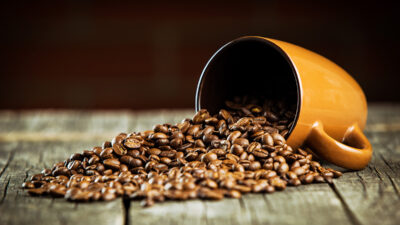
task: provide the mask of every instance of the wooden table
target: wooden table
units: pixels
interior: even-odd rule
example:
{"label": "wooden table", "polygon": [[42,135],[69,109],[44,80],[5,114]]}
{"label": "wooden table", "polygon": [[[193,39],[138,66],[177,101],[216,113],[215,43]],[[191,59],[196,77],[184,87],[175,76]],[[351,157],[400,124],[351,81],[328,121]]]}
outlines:
{"label": "wooden table", "polygon": [[284,191],[271,194],[249,194],[240,199],[226,199],[222,201],[207,201],[195,200],[183,202],[164,202],[149,208],[141,208],[138,201],[131,202],[120,199],[111,202],[73,203],[60,199],[31,197],[21,188],[21,184],[31,175],[40,172],[42,168],[49,167],[55,162],[62,161],[72,153],[88,149],[110,139],[118,133],[150,129],[155,123],[176,122],[192,115],[193,110],[115,111],[25,111],[21,112],[7,111],[0,111],[0,225],[17,224],[97,224],[208,224],[354,224],[400,224],[400,105],[379,104],[369,106],[369,117],[366,132],[374,148],[374,156],[368,167],[361,171],[354,172],[348,171],[331,185],[325,184],[314,184],[288,188]]}

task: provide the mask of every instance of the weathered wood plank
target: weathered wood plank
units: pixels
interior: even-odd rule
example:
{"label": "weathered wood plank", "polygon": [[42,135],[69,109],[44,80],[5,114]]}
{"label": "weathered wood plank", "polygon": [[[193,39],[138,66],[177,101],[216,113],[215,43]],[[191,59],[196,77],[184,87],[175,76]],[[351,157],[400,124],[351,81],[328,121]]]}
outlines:
{"label": "weathered wood plank", "polygon": [[183,202],[171,201],[157,204],[149,208],[142,208],[138,202],[133,201],[129,210],[130,220],[130,224],[158,224],[162,223],[171,224],[187,224],[187,220],[192,224],[295,224],[352,224],[345,212],[340,201],[327,184],[317,184],[297,187],[291,187],[283,192],[279,192],[272,194],[252,194],[244,195],[242,199],[225,199],[222,201],[204,201],[198,200]]}
{"label": "weathered wood plank", "polygon": [[[0,206],[0,224],[76,224],[80,223],[97,224],[124,224],[124,209],[121,200],[110,202],[102,202],[79,204],[68,202],[63,199],[59,199],[35,197],[31,197],[21,188],[21,184],[31,175],[40,172],[43,167],[50,166],[50,162],[54,162],[61,161],[69,155],[82,147],[92,143],[71,143],[53,142],[49,143],[42,142],[38,143],[21,143],[13,149],[14,155],[8,166],[0,178],[0,191],[1,195]],[[1,143],[0,149],[8,148]]]}
{"label": "weathered wood plank", "polygon": [[[142,208],[137,201],[130,202],[127,216],[129,224],[157,224],[161,223],[178,224],[290,224],[306,224],[310,223],[327,224],[396,224],[400,219],[399,211],[400,205],[400,127],[400,105],[383,104],[385,105],[370,105],[368,122],[366,132],[374,148],[374,158],[367,169],[357,172],[346,172],[342,178],[334,181],[334,185],[316,184],[289,188],[283,192],[265,195],[259,194],[245,195],[242,200],[230,199],[216,202],[210,201],[165,202],[149,208]],[[174,123],[193,115],[193,110],[175,110],[127,111],[33,111],[20,112],[0,111],[0,197],[0,224],[22,224],[27,222],[45,224],[66,224],[90,221],[90,223],[124,223],[124,207],[121,199],[108,203],[75,204],[59,199],[29,197],[19,186],[26,177],[55,162],[65,159],[69,154],[98,145],[105,140],[110,140],[116,133],[146,130],[159,123]],[[99,210],[106,214],[99,215]],[[36,221],[31,218],[40,218]]]}
{"label": "weathered wood plank", "polygon": [[285,191],[262,195],[256,194],[245,195],[243,198],[244,205],[247,211],[249,211],[252,217],[251,224],[351,224],[351,222],[347,216],[340,201],[335,194],[330,188],[328,184],[313,184],[296,187],[288,187]]}
{"label": "weathered wood plank", "polygon": [[374,149],[374,155],[368,167],[361,171],[345,173],[342,179],[334,180],[334,189],[340,195],[359,224],[397,224],[400,219],[400,167],[400,154],[398,142],[396,137],[400,136],[400,132],[396,132],[395,138],[389,132],[381,133],[377,133],[370,131],[368,135]]}
{"label": "weathered wood plank", "polygon": [[[74,224],[78,223],[99,224],[124,224],[124,208],[121,200],[106,203],[102,202],[83,204],[72,203],[61,199],[31,197],[25,191],[20,188],[22,183],[31,175],[39,172],[45,167],[50,167],[54,163],[63,160],[73,153],[101,144],[97,139],[90,139],[85,142],[85,137],[79,135],[83,132],[104,132],[107,128],[114,129],[127,129],[128,122],[111,124],[91,121],[97,119],[89,116],[83,116],[78,113],[68,113],[60,115],[48,113],[26,113],[29,115],[14,115],[15,125],[13,127],[13,114],[1,119],[1,130],[12,130],[9,134],[16,133],[15,137],[19,141],[6,141],[0,142],[0,154],[8,157],[0,159],[0,166],[2,173],[0,177],[0,192],[2,196],[0,202],[0,224]],[[62,135],[64,131],[74,132],[81,131],[75,139],[69,141]],[[29,138],[19,136],[20,131],[32,134]],[[97,118],[105,120],[104,115]],[[42,137],[49,134],[53,137]]]}
{"label": "weathered wood plank", "polygon": [[141,225],[148,224],[174,224],[178,225],[185,224],[190,224],[197,225],[206,224],[204,219],[205,215],[205,206],[203,202],[199,200],[194,200],[192,201],[172,201],[160,203],[148,208],[144,208],[140,206],[139,202],[135,201],[131,201],[131,206],[129,210],[129,218],[130,216],[129,224]]}
{"label": "weathered wood plank", "polygon": [[385,105],[387,106],[371,107],[366,133],[373,147],[374,151],[373,157],[369,165],[366,169],[355,172],[348,172],[340,179],[334,181],[333,189],[343,201],[356,224],[397,224],[400,219],[400,196],[399,192],[400,176],[400,141],[398,137],[400,136],[400,130],[398,124],[400,124],[400,107],[391,105]]}

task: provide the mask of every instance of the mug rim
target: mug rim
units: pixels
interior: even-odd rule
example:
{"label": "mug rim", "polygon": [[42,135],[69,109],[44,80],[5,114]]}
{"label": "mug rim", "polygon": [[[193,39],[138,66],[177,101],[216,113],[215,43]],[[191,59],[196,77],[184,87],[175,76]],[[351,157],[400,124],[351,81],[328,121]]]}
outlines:
{"label": "mug rim", "polygon": [[225,44],[216,51],[210,58],[204,67],[198,81],[195,97],[195,108],[196,112],[200,110],[201,92],[203,85],[205,79],[204,79],[208,71],[210,63],[221,53],[228,47],[243,41],[257,41],[266,44],[271,47],[281,55],[289,65],[293,76],[295,80],[297,90],[297,99],[296,104],[297,102],[295,117],[293,121],[293,125],[290,128],[287,135],[287,139],[288,139],[296,126],[300,116],[300,113],[303,101],[303,91],[301,83],[301,79],[297,68],[291,58],[287,55],[285,51],[272,41],[270,41],[275,39],[266,38],[259,36],[244,36],[233,40]]}

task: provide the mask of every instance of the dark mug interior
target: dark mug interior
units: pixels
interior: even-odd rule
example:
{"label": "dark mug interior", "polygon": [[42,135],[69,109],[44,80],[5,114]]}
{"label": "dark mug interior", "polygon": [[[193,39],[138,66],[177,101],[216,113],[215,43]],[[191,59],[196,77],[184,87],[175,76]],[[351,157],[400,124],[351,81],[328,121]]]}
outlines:
{"label": "dark mug interior", "polygon": [[291,104],[297,104],[297,115],[295,120],[297,121],[301,98],[300,97],[300,86],[295,68],[285,52],[273,43],[261,38],[255,37],[245,37],[234,40],[223,46],[213,55],[204,68],[198,83],[196,94],[196,111],[204,108],[213,114],[217,113],[221,108],[226,108],[224,102],[232,99],[237,96],[246,96],[259,97],[271,99],[283,99]]}

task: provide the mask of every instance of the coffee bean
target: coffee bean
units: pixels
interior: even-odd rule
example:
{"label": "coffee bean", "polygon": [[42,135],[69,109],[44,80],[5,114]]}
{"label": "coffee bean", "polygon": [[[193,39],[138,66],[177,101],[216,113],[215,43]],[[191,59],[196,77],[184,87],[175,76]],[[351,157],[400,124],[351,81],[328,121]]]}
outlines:
{"label": "coffee bean", "polygon": [[44,194],[46,191],[46,189],[42,188],[30,188],[32,189],[28,189],[28,193],[31,195],[36,196]]}
{"label": "coffee bean", "polygon": [[227,191],[225,195],[228,197],[232,198],[236,198],[237,199],[241,198],[241,192],[236,190],[231,190]]}
{"label": "coffee bean", "polygon": [[198,124],[203,123],[206,119],[210,117],[210,116],[207,110],[203,109],[202,109],[198,111],[194,116],[192,120],[194,124]]}
{"label": "coffee bean", "polygon": [[269,154],[268,151],[261,149],[254,149],[252,152],[253,155],[259,158],[263,159],[267,158]]}
{"label": "coffee bean", "polygon": [[201,198],[213,200],[221,200],[223,197],[224,196],[222,192],[216,190],[212,190],[204,188],[203,188],[199,190],[199,192],[198,196]]}
{"label": "coffee bean", "polygon": [[111,148],[105,148],[107,149],[103,149],[101,153],[99,155],[102,159],[106,159],[114,157],[113,156],[113,151],[115,151]]}
{"label": "coffee bean", "polygon": [[274,141],[274,144],[277,145],[281,145],[286,143],[286,141],[284,137],[278,133],[272,133],[271,135]]}
{"label": "coffee bean", "polygon": [[83,155],[79,153],[75,153],[71,155],[69,159],[72,160],[82,160],[83,159]]}
{"label": "coffee bean", "polygon": [[[74,170],[78,169],[79,165],[80,167],[81,162],[77,160],[75,160],[70,162],[69,162],[67,167],[69,171],[70,170]],[[97,155],[96,157],[98,158]]]}
{"label": "coffee bean", "polygon": [[239,131],[233,131],[232,134],[231,132],[227,138],[227,140],[231,142],[232,144],[235,140],[235,139],[239,138],[241,136],[241,132]]}
{"label": "coffee bean", "polygon": [[306,174],[301,176],[300,177],[300,181],[305,184],[308,184],[313,182],[314,178],[313,174],[309,173]]}
{"label": "coffee bean", "polygon": [[103,141],[102,147],[103,149],[107,148],[112,147],[112,145],[110,141],[105,141],[104,143]]}
{"label": "coffee bean", "polygon": [[204,135],[203,138],[204,143],[208,143],[207,144],[212,142],[213,141],[218,140],[218,136],[210,134],[206,134],[208,135]]}
{"label": "coffee bean", "polygon": [[168,137],[165,133],[157,132],[158,133],[154,133],[152,136],[152,139],[167,139]]}
{"label": "coffee bean", "polygon": [[244,149],[241,145],[237,144],[233,144],[230,149],[230,153],[237,155],[241,155],[244,151]]}
{"label": "coffee bean", "polygon": [[92,151],[93,151],[94,154],[98,156],[101,152],[103,149],[102,147],[93,147]]}
{"label": "coffee bean", "polygon": [[281,174],[284,174],[288,172],[289,171],[289,167],[287,163],[281,163],[278,168],[278,172]]}
{"label": "coffee bean", "polygon": [[103,162],[105,166],[106,167],[114,170],[118,170],[120,167],[120,162],[119,160],[114,158],[109,158],[111,159],[105,159]]}
{"label": "coffee bean", "polygon": [[342,173],[339,171],[334,170],[330,168],[327,169],[327,170],[332,173],[334,178],[338,178],[338,177],[342,176]]}
{"label": "coffee bean", "polygon": [[261,142],[263,145],[274,146],[274,140],[271,134],[267,133],[266,132],[263,136],[262,134],[261,141]]}
{"label": "coffee bean", "polygon": [[31,189],[35,188],[35,185],[31,182],[25,182],[22,184],[22,188]]}
{"label": "coffee bean", "polygon": [[307,172],[303,169],[305,168],[299,167],[297,167],[292,170],[297,176],[299,176],[304,174]]}
{"label": "coffee bean", "polygon": [[121,144],[123,141],[127,136],[127,134],[125,133],[120,133],[120,134],[114,137],[111,142],[112,146],[115,144]]}
{"label": "coffee bean", "polygon": [[288,184],[293,186],[297,186],[301,185],[302,182],[297,178],[293,178],[295,179],[290,179],[288,182]]}
{"label": "coffee bean", "polygon": [[261,168],[261,165],[259,161],[252,161],[248,167],[249,170],[255,171]]}
{"label": "coffee bean", "polygon": [[325,178],[324,180],[323,176],[318,175],[314,177],[314,182],[318,183],[322,183],[325,182]]}
{"label": "coffee bean", "polygon": [[188,135],[192,136],[199,133],[200,129],[200,125],[194,125],[190,126],[190,127],[186,133]]}
{"label": "coffee bean", "polygon": [[52,175],[55,176],[62,175],[69,176],[69,172],[70,173],[68,169],[69,168],[63,167],[58,167],[57,169],[53,170]]}
{"label": "coffee bean", "polygon": [[155,125],[153,128],[154,132],[156,132],[167,133],[168,131],[168,127],[164,125],[158,124],[159,125]]}
{"label": "coffee bean", "polygon": [[123,141],[125,147],[131,149],[136,149],[141,147],[141,145],[140,140],[137,139],[133,137],[132,137],[125,139],[124,142]]}
{"label": "coffee bean", "polygon": [[49,189],[50,195],[52,195],[54,197],[63,197],[66,193],[66,187],[61,185],[57,185],[53,186],[53,187]]}
{"label": "coffee bean", "polygon": [[278,177],[275,177],[270,180],[272,186],[274,186],[274,188],[278,190],[282,190],[286,188],[286,182]]}
{"label": "coffee bean", "polygon": [[161,146],[165,146],[169,144],[169,140],[166,138],[159,138],[161,139],[157,139],[155,143],[156,145]]}
{"label": "coffee bean", "polygon": [[223,109],[219,111],[219,115],[221,119],[223,119],[229,123],[233,122],[233,119],[230,113],[226,110]]}
{"label": "coffee bean", "polygon": [[210,152],[206,154],[202,157],[202,161],[207,163],[212,161],[217,160],[218,157],[217,154]]}
{"label": "coffee bean", "polygon": [[105,201],[110,201],[116,198],[116,194],[111,192],[106,192],[102,194],[101,195],[101,199]]}

